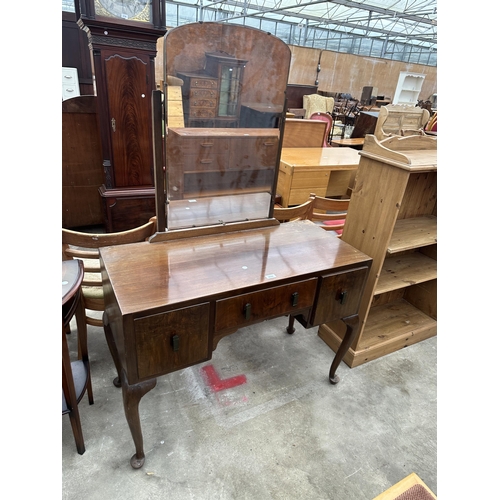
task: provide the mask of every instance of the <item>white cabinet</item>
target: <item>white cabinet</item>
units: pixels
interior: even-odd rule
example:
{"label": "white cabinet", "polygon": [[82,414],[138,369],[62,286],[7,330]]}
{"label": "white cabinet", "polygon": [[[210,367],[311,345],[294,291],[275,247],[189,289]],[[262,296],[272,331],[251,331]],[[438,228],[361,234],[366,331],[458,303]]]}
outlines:
{"label": "white cabinet", "polygon": [[80,96],[79,82],[77,68],[62,67],[62,100],[74,97]]}
{"label": "white cabinet", "polygon": [[400,72],[400,74],[393,100],[393,104],[408,105],[416,105],[421,91],[426,74],[422,74],[405,72]]}

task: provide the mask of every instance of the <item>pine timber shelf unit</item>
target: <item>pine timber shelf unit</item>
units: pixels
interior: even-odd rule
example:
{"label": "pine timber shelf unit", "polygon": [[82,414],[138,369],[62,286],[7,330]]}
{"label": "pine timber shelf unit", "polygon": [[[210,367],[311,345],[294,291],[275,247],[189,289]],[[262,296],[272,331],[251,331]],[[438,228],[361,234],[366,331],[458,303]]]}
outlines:
{"label": "pine timber shelf unit", "polygon": [[[361,329],[344,359],[351,368],[436,335],[437,327],[437,138],[423,136],[393,137],[380,141],[373,135],[367,135],[361,157],[342,238],[346,242],[373,258],[373,263],[361,301],[360,312]],[[318,335],[336,352],[343,338],[345,328],[338,322],[320,325]]]}

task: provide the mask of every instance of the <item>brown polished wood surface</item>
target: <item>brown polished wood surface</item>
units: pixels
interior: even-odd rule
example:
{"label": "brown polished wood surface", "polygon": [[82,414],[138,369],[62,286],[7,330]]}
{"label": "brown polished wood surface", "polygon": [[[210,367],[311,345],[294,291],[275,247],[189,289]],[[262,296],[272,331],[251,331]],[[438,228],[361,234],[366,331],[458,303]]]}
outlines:
{"label": "brown polished wood surface", "polygon": [[281,154],[281,162],[296,167],[298,166],[306,168],[329,167],[332,169],[337,166],[339,170],[347,169],[356,170],[358,165],[360,157],[359,152],[350,148],[343,148],[339,149],[325,147],[320,148],[283,148]]}
{"label": "brown polished wood surface", "polygon": [[281,152],[279,173],[278,178],[277,192],[282,198],[283,207],[304,203],[309,197],[310,193],[314,193],[319,196],[342,196],[347,195],[348,188],[353,186],[355,176],[360,159],[359,151],[348,147],[322,147],[320,148],[283,148]]}
{"label": "brown polished wood surface", "polygon": [[158,308],[201,299],[208,296],[230,294],[235,290],[246,288],[271,287],[277,283],[328,270],[367,263],[367,257],[328,232],[321,230],[311,221],[299,221],[254,231],[248,231],[152,244],[147,242],[101,249],[102,266],[124,315],[138,313]]}
{"label": "brown polished wood surface", "polygon": [[339,320],[345,324],[346,334],[330,367],[329,379],[332,384],[338,383],[337,369],[358,331],[358,309],[372,259],[310,221],[303,220],[233,232],[205,234],[198,231],[199,236],[102,248],[100,252],[106,308],[104,326],[106,338],[119,375],[114,384],[122,387],[125,413],[137,451],[129,461],[134,469],[142,467],[145,457],[139,411],[140,399],[155,386],[157,377],[209,360],[220,339],[243,327],[289,314],[288,333],[294,333],[293,322],[296,318],[306,329],[326,321]]}

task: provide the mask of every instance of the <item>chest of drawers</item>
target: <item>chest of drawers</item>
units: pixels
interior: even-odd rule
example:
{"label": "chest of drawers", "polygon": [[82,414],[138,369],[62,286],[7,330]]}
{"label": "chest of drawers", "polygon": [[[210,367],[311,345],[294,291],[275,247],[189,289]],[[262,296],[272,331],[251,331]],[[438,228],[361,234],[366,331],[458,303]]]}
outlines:
{"label": "chest of drawers", "polygon": [[169,128],[167,146],[168,190],[170,200],[230,194],[247,193],[263,191],[271,192],[278,152],[279,136],[279,129],[190,128]]}

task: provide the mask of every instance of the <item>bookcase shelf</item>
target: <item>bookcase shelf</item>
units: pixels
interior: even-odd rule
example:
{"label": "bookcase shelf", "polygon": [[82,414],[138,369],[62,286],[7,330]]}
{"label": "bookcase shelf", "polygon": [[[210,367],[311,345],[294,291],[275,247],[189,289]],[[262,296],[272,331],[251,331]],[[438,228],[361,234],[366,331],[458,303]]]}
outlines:
{"label": "bookcase shelf", "polygon": [[[354,367],[428,338],[437,335],[437,139],[423,136],[392,137],[378,141],[374,135],[366,135],[342,239],[374,259],[361,302],[360,309],[360,331],[344,360],[350,367]],[[345,332],[339,323],[321,324],[317,334],[336,352]]]}

